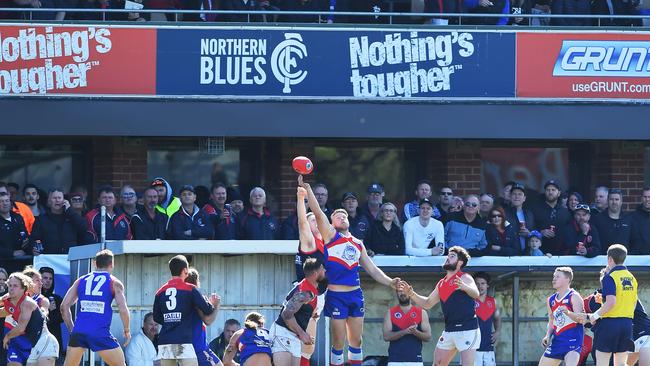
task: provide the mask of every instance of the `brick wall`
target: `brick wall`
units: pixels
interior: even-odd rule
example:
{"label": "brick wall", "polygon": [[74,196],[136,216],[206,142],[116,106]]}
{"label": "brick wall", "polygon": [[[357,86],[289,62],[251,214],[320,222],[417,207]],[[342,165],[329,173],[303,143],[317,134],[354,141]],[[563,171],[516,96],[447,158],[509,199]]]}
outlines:
{"label": "brick wall", "polygon": [[594,142],[592,145],[592,182],[588,196],[593,200],[593,193],[596,186],[604,185],[611,188],[618,188],[623,190],[624,196],[624,201],[623,210],[634,210],[641,201],[642,189],[645,183],[644,170],[644,159],[645,149],[643,143],[633,142]]}
{"label": "brick wall", "polygon": [[[289,215],[295,211],[296,203],[296,198],[297,174],[292,168],[291,164],[294,157],[302,155],[314,159],[314,139],[290,139],[283,139],[281,143],[280,184],[280,218],[284,219]],[[312,174],[304,177],[306,182],[314,183]],[[314,169],[318,169],[317,164]]]}
{"label": "brick wall", "polygon": [[93,185],[90,189],[93,198],[97,187],[104,184],[109,184],[118,189],[125,184],[131,184],[138,191],[144,189],[147,184],[147,138],[130,138],[112,137],[110,138],[93,138],[93,145],[92,169],[93,173]]}
{"label": "brick wall", "polygon": [[427,166],[428,177],[434,185],[433,189],[437,192],[443,185],[449,185],[456,195],[464,196],[468,194],[476,194],[480,193],[481,163],[481,145],[479,141],[454,140],[450,141],[445,141],[433,142],[428,149],[426,162]]}

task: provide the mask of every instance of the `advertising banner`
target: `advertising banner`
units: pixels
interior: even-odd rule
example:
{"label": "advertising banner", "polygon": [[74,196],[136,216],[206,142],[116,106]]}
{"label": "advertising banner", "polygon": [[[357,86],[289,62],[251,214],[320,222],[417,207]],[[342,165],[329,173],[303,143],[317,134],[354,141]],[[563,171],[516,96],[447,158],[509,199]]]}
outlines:
{"label": "advertising banner", "polygon": [[158,34],[157,95],[251,96],[377,98],[446,97],[514,97],[514,53],[515,35],[511,33],[449,31],[445,32],[431,32],[387,30],[360,30],[299,28],[254,30],[253,29],[159,29]]}
{"label": "advertising banner", "polygon": [[569,98],[573,99],[586,98],[594,99],[603,98],[650,99],[650,33],[625,33],[603,32],[601,33],[517,33],[517,97],[531,98]]}
{"label": "advertising banner", "polygon": [[155,94],[156,30],[145,28],[114,28],[98,26],[49,26],[18,25],[14,26],[0,26],[0,95],[5,94],[127,94],[150,95]]}

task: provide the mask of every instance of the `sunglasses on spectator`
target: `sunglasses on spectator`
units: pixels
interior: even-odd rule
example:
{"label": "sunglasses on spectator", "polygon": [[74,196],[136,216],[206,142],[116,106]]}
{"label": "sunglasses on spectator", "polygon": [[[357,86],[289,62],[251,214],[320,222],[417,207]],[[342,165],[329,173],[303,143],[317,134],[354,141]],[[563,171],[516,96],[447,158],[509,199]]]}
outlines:
{"label": "sunglasses on spectator", "polygon": [[465,205],[467,207],[476,207],[480,204],[477,203],[471,202],[465,202],[464,206]]}
{"label": "sunglasses on spectator", "polygon": [[589,205],[585,204],[580,204],[576,205],[576,210],[589,210]]}
{"label": "sunglasses on spectator", "polygon": [[496,217],[501,218],[504,217],[500,214],[494,214],[489,216],[491,217],[489,218],[498,218]]}
{"label": "sunglasses on spectator", "polygon": [[445,196],[449,195],[453,195],[453,192],[440,192],[440,195]]}
{"label": "sunglasses on spectator", "polygon": [[81,197],[74,197],[76,198],[71,198],[70,201],[75,203],[79,203],[83,202],[83,198]]}

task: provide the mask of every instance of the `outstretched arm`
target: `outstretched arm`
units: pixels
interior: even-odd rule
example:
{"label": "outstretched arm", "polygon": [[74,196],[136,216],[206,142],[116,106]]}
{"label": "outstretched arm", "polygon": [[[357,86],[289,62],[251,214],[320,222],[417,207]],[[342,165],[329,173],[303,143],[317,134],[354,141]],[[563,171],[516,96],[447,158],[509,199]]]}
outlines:
{"label": "outstretched arm", "polygon": [[398,284],[400,280],[399,278],[391,278],[386,275],[382,270],[378,268],[370,258],[367,253],[366,247],[362,243],[362,248],[360,260],[360,264],[364,269],[374,280],[383,285],[393,287],[391,288],[396,289]]}
{"label": "outstretched arm", "polygon": [[117,304],[118,308],[119,315],[123,325],[123,334],[125,338],[125,343],[122,345],[125,347],[128,345],[131,339],[130,326],[130,315],[125,296],[124,291],[124,285],[117,278],[113,277],[113,286],[115,294],[115,300]]}
{"label": "outstretched arm", "polygon": [[314,213],[317,221],[317,225],[323,239],[324,243],[329,243],[336,233],[336,231],[329,221],[326,214],[322,210],[309,184],[304,182],[301,174],[298,178],[298,185],[306,190],[307,192],[308,203],[311,211]]}
{"label": "outstretched arm", "polygon": [[299,233],[299,245],[301,250],[308,253],[314,251],[316,247],[314,236],[311,231],[307,217],[307,213],[304,202],[307,196],[307,190],[302,187],[297,187],[297,214]]}
{"label": "outstretched arm", "polygon": [[398,285],[398,289],[403,292],[412,300],[415,305],[425,309],[430,309],[438,303],[440,299],[437,287],[432,291],[428,297],[421,296],[414,291],[411,285],[410,285],[404,281],[400,281],[400,284]]}
{"label": "outstretched arm", "polygon": [[76,280],[67,292],[62,302],[60,310],[64,321],[69,332],[72,332],[74,325],[70,308],[77,302],[78,298],[77,292],[78,284],[79,280]]}

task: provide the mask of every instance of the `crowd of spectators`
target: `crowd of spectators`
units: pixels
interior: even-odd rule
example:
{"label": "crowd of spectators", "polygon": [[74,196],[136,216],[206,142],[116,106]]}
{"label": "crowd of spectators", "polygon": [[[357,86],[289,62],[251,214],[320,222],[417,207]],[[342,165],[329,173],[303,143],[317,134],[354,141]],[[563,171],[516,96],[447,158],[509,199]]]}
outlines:
{"label": "crowd of spectators", "polygon": [[[597,186],[592,204],[584,201],[578,192],[563,193],[559,184],[553,180],[545,182],[543,194],[535,194],[518,182],[508,182],[497,197],[488,193],[458,197],[449,186],[442,186],[435,195],[430,182],[423,180],[416,183],[413,200],[400,207],[384,200],[386,193],[379,182],[369,184],[362,204],[356,192],[345,192],[339,200],[331,200],[325,184],[314,184],[314,191],[319,204],[326,214],[341,206],[348,214],[351,234],[364,241],[370,255],[436,256],[445,254],[445,249],[457,244],[468,250],[472,256],[576,255],[590,257],[603,254],[611,244],[620,243],[627,247],[631,254],[650,254],[650,188],[644,189],[640,204],[633,212],[622,212],[624,197],[622,190]],[[105,240],[294,240],[298,239],[298,221],[295,212],[280,222],[266,205],[266,193],[262,187],[255,187],[248,194],[247,200],[236,190],[219,183],[212,186],[208,197],[202,198],[196,193],[202,190],[186,184],[175,192],[163,177],[154,179],[144,191],[138,193],[131,185],[125,185],[118,190],[108,186],[98,187],[96,199],[89,197],[85,188],[77,185],[67,194],[60,189],[52,189],[46,194],[30,183],[22,189],[22,200],[17,185],[0,183],[0,254],[2,259],[21,258],[42,254],[68,254],[69,247],[101,241],[101,206],[106,208]]]}
{"label": "crowd of spectators", "polygon": [[[412,0],[407,2],[394,0],[183,0],[0,0],[0,8],[45,8],[53,11],[27,13],[11,12],[0,12],[0,19],[71,20],[161,21],[224,22],[251,22],[332,23],[389,23],[389,17],[380,16],[382,12],[393,11],[427,13],[430,17],[404,17],[392,19],[393,23],[457,24],[461,21],[465,24],[494,25],[581,26],[596,25],[641,26],[641,19],[611,19],[606,15],[638,15],[642,12],[639,0],[449,0]],[[361,12],[376,13],[376,16],[312,15],[302,15],[289,13],[294,11],[339,12]],[[184,14],[174,13],[173,10],[228,10],[247,11],[253,14],[210,14],[206,13]],[[64,12],[59,9],[136,9],[131,12],[112,13]],[[600,20],[593,18],[555,18],[543,17],[550,14],[573,15],[593,15],[604,16]],[[513,14],[532,14],[542,16],[537,18],[486,16],[478,16],[486,14],[493,15]],[[452,18],[436,17],[441,13],[472,14],[476,17]],[[262,10],[286,11],[286,14],[276,15],[254,14]],[[140,8],[170,11],[163,13],[137,13]]]}

